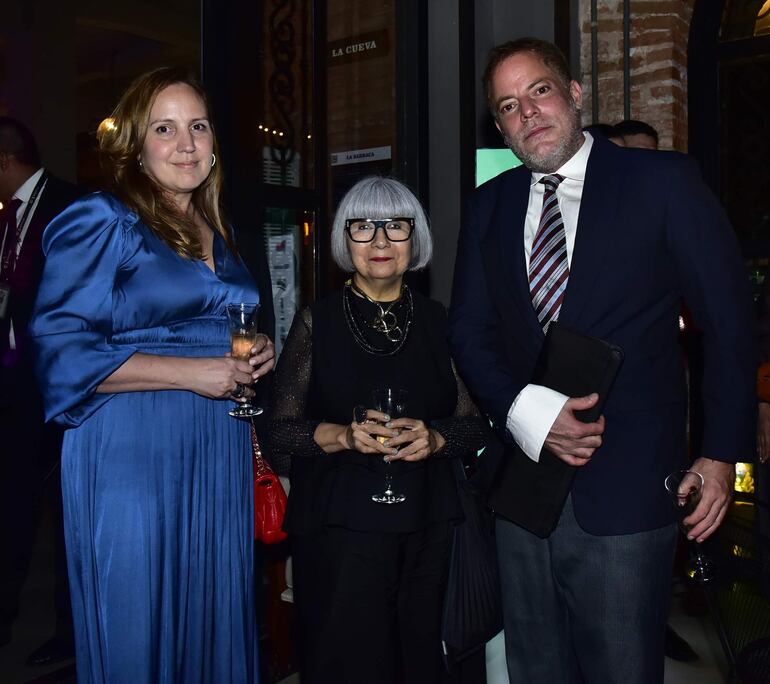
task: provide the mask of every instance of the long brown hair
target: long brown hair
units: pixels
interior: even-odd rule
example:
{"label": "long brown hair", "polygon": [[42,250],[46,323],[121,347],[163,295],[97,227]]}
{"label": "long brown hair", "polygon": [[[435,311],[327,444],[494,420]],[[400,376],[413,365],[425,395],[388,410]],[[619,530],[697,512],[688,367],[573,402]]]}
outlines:
{"label": "long brown hair", "polygon": [[[161,67],[139,76],[125,92],[109,118],[100,125],[97,134],[101,162],[107,176],[108,189],[139,215],[142,221],[156,232],[175,252],[187,258],[196,259],[205,258],[199,234],[192,217],[184,215],[165,194],[162,188],[148,175],[140,169],[138,159],[143,147],[148,128],[151,109],[160,92],[170,85],[183,84],[192,88],[202,100],[211,119],[211,113],[205,92],[199,82],[188,70],[178,67]],[[214,165],[206,179],[192,193],[191,203],[204,218],[224,239],[230,250],[235,252],[233,241],[224,223],[220,197],[223,181],[221,162]],[[213,151],[219,161],[220,153],[212,122]]]}

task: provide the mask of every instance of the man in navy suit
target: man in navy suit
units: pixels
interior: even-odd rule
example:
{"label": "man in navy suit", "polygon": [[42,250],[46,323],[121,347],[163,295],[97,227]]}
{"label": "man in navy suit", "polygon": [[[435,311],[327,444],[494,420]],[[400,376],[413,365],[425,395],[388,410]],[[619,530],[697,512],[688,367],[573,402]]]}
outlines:
{"label": "man in navy suit", "polygon": [[10,641],[12,624],[18,612],[19,598],[31,555],[44,486],[52,501],[56,539],[56,635],[30,656],[28,664],[45,664],[73,656],[73,640],[64,548],[58,464],[61,434],[57,425],[44,423],[42,402],[32,369],[27,330],[43,267],[42,234],[48,223],[82,193],[78,188],[53,176],[43,168],[34,137],[24,124],[14,118],[2,116],[0,120],[0,201],[5,205],[0,214],[0,449],[0,549],[4,560],[0,566],[0,645]]}
{"label": "man in navy suit", "polygon": [[[673,507],[662,486],[666,475],[686,464],[686,396],[678,336],[680,302],[684,298],[704,333],[706,426],[702,452],[691,468],[704,475],[702,501],[687,520],[690,537],[701,543],[715,531],[728,509],[736,460],[751,458],[753,447],[755,347],[750,297],[735,238],[719,205],[687,157],[677,153],[624,149],[580,131],[581,89],[555,45],[536,39],[522,39],[493,48],[483,80],[489,104],[503,138],[523,164],[482,185],[468,201],[459,242],[450,318],[450,337],[454,358],[467,384],[506,442],[504,459],[517,454],[537,462],[544,447],[576,471],[572,487],[554,531],[544,540],[498,514],[496,530],[503,596],[508,667],[511,682],[616,682],[650,684],[663,681],[663,647],[676,530]],[[574,412],[594,406],[599,396],[568,397],[530,382],[547,326],[553,319],[572,329],[622,347],[625,359],[597,422],[581,423]]]}

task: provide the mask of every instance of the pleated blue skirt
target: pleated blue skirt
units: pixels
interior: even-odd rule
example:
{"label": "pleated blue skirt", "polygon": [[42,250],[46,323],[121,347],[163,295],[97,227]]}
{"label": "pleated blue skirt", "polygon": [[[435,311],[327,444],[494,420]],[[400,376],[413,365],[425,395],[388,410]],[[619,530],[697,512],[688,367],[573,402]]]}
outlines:
{"label": "pleated blue skirt", "polygon": [[82,682],[128,683],[191,682],[232,683],[258,680],[253,573],[253,518],[251,460],[248,424],[228,416],[228,402],[210,400],[186,391],[118,393],[77,428],[66,430],[62,458],[62,477],[66,538],[76,637],[78,680]]}

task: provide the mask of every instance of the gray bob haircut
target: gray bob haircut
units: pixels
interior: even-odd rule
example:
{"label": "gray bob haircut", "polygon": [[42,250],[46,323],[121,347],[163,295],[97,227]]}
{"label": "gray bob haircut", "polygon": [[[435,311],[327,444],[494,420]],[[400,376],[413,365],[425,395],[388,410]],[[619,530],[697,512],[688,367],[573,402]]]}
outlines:
{"label": "gray bob haircut", "polygon": [[415,223],[411,239],[411,258],[408,270],[418,270],[426,267],[432,259],[433,242],[427,218],[419,201],[407,186],[394,178],[377,176],[369,176],[359,181],[348,191],[339,204],[332,228],[331,239],[332,256],[336,264],[345,272],[353,272],[355,269],[349,253],[345,229],[345,220],[356,218],[378,219],[404,217],[414,218]]}

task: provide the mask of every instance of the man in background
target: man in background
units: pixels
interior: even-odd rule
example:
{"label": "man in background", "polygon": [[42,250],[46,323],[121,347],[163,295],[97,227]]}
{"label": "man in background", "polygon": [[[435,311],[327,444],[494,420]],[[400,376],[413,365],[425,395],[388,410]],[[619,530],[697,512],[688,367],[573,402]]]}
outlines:
{"label": "man in background", "polygon": [[609,124],[601,123],[597,123],[582,127],[583,131],[589,133],[593,136],[600,135],[619,146],[624,147],[625,143],[622,135],[616,132],[615,127]]}
{"label": "man in background", "polygon": [[44,492],[50,495],[54,519],[56,576],[55,596],[57,621],[55,636],[30,655],[27,664],[45,664],[72,657],[74,651],[62,523],[61,498],[58,461],[62,434],[55,424],[44,424],[41,398],[33,375],[27,330],[41,275],[44,258],[41,240],[46,225],[82,193],[73,185],[55,177],[43,167],[34,137],[23,123],[10,117],[0,117],[0,200],[3,206],[0,216],[0,439],[3,445],[0,460],[0,550],[3,560],[0,564],[0,646],[12,639],[12,625],[18,614],[20,593],[27,574]]}
{"label": "man in background", "polygon": [[631,119],[627,119],[613,126],[614,133],[622,138],[622,145],[626,147],[658,150],[659,140],[657,129],[646,123],[638,120]]}

